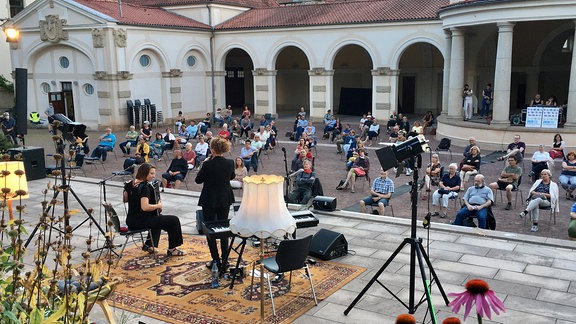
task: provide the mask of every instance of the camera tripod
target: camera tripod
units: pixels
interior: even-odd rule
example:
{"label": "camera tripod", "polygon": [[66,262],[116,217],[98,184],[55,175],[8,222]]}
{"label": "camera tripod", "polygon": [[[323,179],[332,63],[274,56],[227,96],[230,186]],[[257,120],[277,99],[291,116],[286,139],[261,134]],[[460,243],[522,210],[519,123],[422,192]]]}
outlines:
{"label": "camera tripod", "polygon": [[[411,185],[411,201],[412,205],[411,224],[411,234],[409,238],[405,238],[403,241],[385,263],[378,271],[344,312],[346,316],[372,285],[376,282],[387,291],[407,309],[410,314],[414,314],[419,306],[425,302],[427,302],[433,324],[437,323],[431,297],[430,287],[435,281],[446,305],[448,305],[449,301],[439,280],[436,273],[433,268],[428,255],[422,244],[422,239],[416,236],[417,213],[418,179],[418,168],[421,167],[421,155],[418,155],[418,166],[412,164],[413,178]],[[406,245],[410,245],[410,261],[409,300],[407,304],[403,301],[379,280],[380,276]],[[425,295],[423,295],[418,303],[415,302],[416,261],[417,259]],[[427,281],[424,263],[425,262],[432,276],[432,280],[428,283]]]}

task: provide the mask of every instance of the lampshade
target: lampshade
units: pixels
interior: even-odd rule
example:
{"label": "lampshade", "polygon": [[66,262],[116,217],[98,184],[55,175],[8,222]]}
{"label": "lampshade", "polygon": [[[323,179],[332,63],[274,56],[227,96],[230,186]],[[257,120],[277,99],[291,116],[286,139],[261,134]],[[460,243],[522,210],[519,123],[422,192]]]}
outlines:
{"label": "lampshade", "polygon": [[239,209],[235,216],[230,220],[230,228],[232,232],[242,237],[246,237],[255,236],[259,238],[263,238],[274,237],[281,238],[294,232],[296,228],[296,222],[286,207],[283,195],[283,184],[284,178],[276,175],[254,175],[249,177],[245,177],[243,181],[243,195],[241,204]]}
{"label": "lampshade", "polygon": [[[6,199],[8,200],[25,199],[29,198],[27,183],[27,180],[25,172],[24,163],[21,161],[9,161],[5,162],[0,162],[0,182],[1,192],[6,195]],[[17,194],[18,189],[24,191],[23,195],[19,196]]]}

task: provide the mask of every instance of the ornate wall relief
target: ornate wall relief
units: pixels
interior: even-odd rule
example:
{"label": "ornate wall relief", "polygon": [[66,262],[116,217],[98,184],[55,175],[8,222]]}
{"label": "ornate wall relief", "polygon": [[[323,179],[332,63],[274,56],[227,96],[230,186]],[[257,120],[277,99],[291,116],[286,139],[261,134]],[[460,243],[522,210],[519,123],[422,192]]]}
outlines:
{"label": "ornate wall relief", "polygon": [[116,29],[118,30],[113,30],[114,40],[116,47],[122,48],[126,47],[127,35],[127,33],[125,29]]}
{"label": "ornate wall relief", "polygon": [[40,30],[40,36],[42,41],[48,41],[56,43],[60,42],[62,40],[68,40],[68,31],[63,30],[63,28],[67,23],[66,19],[59,19],[59,15],[47,15],[45,20],[40,20],[39,24]]}
{"label": "ornate wall relief", "polygon": [[105,33],[103,29],[98,29],[94,28],[93,30],[92,28],[92,33],[93,47],[96,48],[103,48],[104,46],[104,41]]}

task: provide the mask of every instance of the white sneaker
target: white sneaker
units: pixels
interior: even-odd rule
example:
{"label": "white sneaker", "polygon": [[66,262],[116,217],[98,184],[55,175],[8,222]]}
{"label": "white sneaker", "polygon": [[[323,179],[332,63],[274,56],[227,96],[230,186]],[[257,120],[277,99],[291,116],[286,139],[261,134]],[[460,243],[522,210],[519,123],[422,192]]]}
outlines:
{"label": "white sneaker", "polygon": [[538,230],[538,225],[532,225],[531,228],[531,232],[537,232]]}

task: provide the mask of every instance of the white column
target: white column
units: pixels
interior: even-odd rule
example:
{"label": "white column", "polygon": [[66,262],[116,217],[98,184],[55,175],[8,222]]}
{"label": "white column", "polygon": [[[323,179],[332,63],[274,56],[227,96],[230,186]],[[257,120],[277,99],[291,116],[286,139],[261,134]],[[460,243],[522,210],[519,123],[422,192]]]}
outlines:
{"label": "white column", "polygon": [[277,74],[277,70],[268,70],[264,68],[257,68],[253,71],[254,83],[254,92],[255,102],[254,113],[257,117],[268,113],[273,113],[273,108],[272,110],[271,104],[274,100],[273,96],[275,93],[275,79]]}
{"label": "white column", "polygon": [[388,119],[391,111],[391,80],[392,70],[388,67],[380,67],[371,71],[373,88],[372,95],[372,110],[373,116],[379,120],[384,121]]}
{"label": "white column", "polygon": [[333,79],[334,71],[325,69],[321,67],[319,68],[313,68],[308,71],[309,76],[310,108],[310,116],[316,119],[321,119],[327,110],[331,108],[334,112],[334,108],[332,105],[333,85]]}
{"label": "white column", "polygon": [[[565,127],[576,128],[576,50],[573,45],[572,52],[572,57],[570,75],[569,89],[568,93],[566,122]],[[576,24],[576,21],[573,22]]]}
{"label": "white column", "polygon": [[446,45],[445,43],[446,50],[444,60],[443,82],[442,103],[442,108],[441,115],[448,115],[449,96],[450,74],[450,67],[452,40],[452,36],[450,30],[444,30]]}
{"label": "white column", "polygon": [[494,89],[494,99],[492,124],[509,124],[510,100],[511,77],[512,63],[513,33],[514,24],[509,22],[502,22],[497,24],[498,28],[498,40],[495,66]]}
{"label": "white column", "polygon": [[463,114],[462,108],[463,104],[462,97],[462,91],[464,84],[465,51],[465,42],[464,31],[459,28],[451,28],[452,38],[450,61],[448,99],[448,118],[461,118]]}

